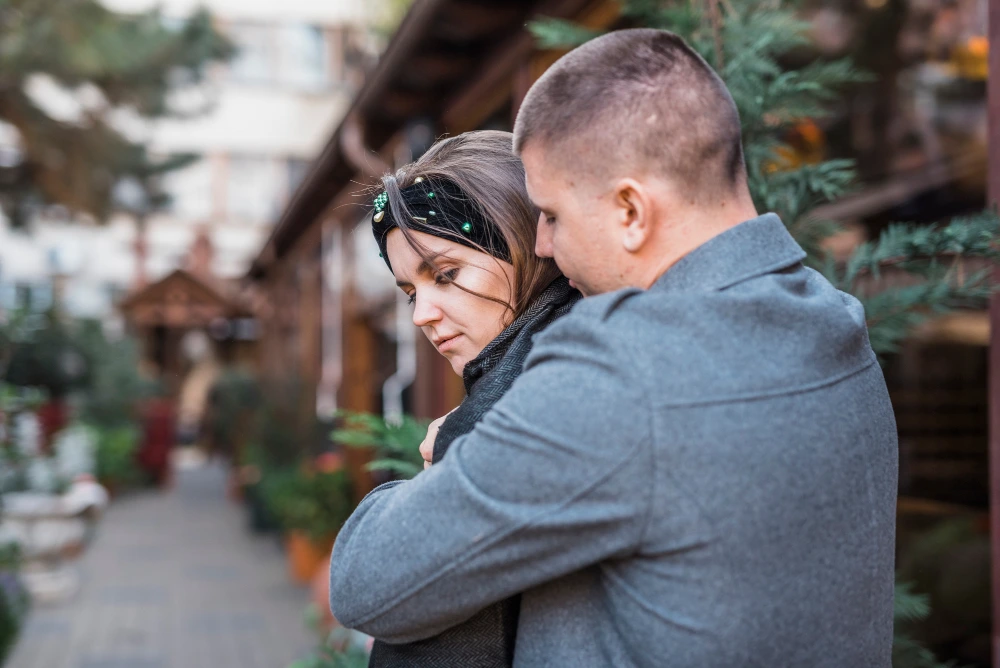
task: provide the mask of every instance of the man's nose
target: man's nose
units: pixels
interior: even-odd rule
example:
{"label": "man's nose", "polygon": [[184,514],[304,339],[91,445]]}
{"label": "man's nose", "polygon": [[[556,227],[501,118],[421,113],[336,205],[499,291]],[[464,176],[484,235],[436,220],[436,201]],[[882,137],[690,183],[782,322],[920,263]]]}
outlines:
{"label": "man's nose", "polygon": [[415,300],[414,308],[412,318],[414,325],[418,327],[423,327],[433,323],[441,319],[441,311],[431,298],[423,298],[418,295]]}
{"label": "man's nose", "polygon": [[552,226],[545,221],[545,214],[540,214],[537,225],[535,253],[538,257],[547,258],[553,257],[552,246]]}

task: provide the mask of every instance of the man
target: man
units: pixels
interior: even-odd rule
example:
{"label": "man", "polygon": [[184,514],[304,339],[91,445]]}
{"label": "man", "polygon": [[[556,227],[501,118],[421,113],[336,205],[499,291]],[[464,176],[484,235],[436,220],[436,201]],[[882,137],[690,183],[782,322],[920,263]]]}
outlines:
{"label": "man", "polygon": [[365,499],[339,535],[331,570],[331,605],[340,622],[395,643],[429,637],[499,600],[523,591],[515,666],[597,667],[890,666],[897,447],[894,419],[881,372],[869,345],[861,305],[800,263],[805,256],[774,214],[757,216],[747,188],[736,108],[724,85],[707,64],[674,34],[630,29],[596,39],[559,60],[529,91],[516,121],[515,144],[525,163],[529,191],[542,212],[536,251],[551,256],[587,298],[537,338],[522,375],[473,432],[452,445],[447,457],[412,481],[378,490]]}

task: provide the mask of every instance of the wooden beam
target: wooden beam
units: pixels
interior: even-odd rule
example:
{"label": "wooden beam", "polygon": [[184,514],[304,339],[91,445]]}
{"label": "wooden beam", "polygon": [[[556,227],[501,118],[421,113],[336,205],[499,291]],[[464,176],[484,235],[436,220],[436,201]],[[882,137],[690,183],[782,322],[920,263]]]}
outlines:
{"label": "wooden beam", "polygon": [[478,60],[464,50],[450,51],[437,51],[420,53],[411,60],[409,67],[399,74],[399,80],[412,88],[432,88],[459,78],[474,68]]}
{"label": "wooden beam", "polygon": [[[343,377],[339,391],[339,404],[348,411],[373,413],[378,411],[375,401],[376,354],[374,333],[365,318],[360,315],[361,309],[360,298],[351,287],[344,294],[343,345]],[[365,468],[371,457],[371,453],[367,449],[347,447],[344,451],[346,466],[354,483],[355,502],[359,503],[364,496],[373,487],[371,475]]]}
{"label": "wooden beam", "polygon": [[[535,46],[533,37],[525,30],[521,30],[496,48],[486,60],[486,64],[472,80],[471,84],[449,101],[441,120],[442,128],[454,134],[473,129],[494,113],[507,97],[511,97],[515,74],[531,61]],[[585,0],[552,0],[541,4],[531,17],[532,20],[542,16],[577,19],[582,16],[584,25],[590,25],[590,15],[599,16],[602,22],[611,21],[604,6],[612,4],[609,0],[594,0],[588,4]],[[606,27],[611,24],[589,26],[592,27]]]}
{"label": "wooden beam", "polygon": [[[990,513],[992,580],[992,650],[994,668],[1000,668],[1000,299],[995,295],[990,303],[991,330],[989,360],[989,425]],[[987,201],[995,208],[1000,202],[1000,2],[989,2],[988,36],[989,52],[987,107],[989,128],[988,145],[989,160]],[[1000,279],[1000,268],[994,270],[994,279]]]}
{"label": "wooden beam", "polygon": [[383,116],[395,118],[399,122],[427,113],[428,107],[432,100],[420,92],[395,89],[383,96],[379,112]]}
{"label": "wooden beam", "polygon": [[884,182],[868,186],[856,194],[841,198],[834,202],[816,208],[810,215],[815,219],[847,220],[861,218],[882,212],[906,202],[916,196],[933,189],[939,188],[971,176],[981,175],[984,165],[980,155],[968,154],[958,158],[927,166],[918,170],[895,175]]}
{"label": "wooden beam", "polygon": [[465,43],[479,40],[507,30],[521,18],[525,9],[514,2],[506,3],[470,4],[462,2],[450,2],[434,25],[433,33],[436,37]]}

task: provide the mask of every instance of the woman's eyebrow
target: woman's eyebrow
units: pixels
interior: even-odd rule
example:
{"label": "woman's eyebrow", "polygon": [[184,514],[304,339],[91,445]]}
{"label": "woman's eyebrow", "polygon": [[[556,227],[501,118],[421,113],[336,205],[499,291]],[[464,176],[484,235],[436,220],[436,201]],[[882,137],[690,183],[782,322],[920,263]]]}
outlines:
{"label": "woman's eyebrow", "polygon": [[437,268],[434,266],[439,258],[444,257],[445,259],[449,259],[445,252],[438,252],[429,255],[423,258],[417,270],[418,274],[431,274],[436,272]]}

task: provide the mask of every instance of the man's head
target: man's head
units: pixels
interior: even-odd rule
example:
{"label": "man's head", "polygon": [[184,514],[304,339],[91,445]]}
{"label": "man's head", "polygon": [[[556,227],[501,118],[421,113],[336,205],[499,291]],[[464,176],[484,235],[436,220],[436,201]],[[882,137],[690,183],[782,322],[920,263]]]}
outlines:
{"label": "man's head", "polygon": [[529,194],[541,210],[536,253],[554,257],[561,270],[586,294],[596,294],[628,286],[647,287],[681,257],[725,229],[755,215],[746,184],[738,114],[728,90],[712,68],[677,36],[664,31],[640,29],[611,32],[561,57],[530,89],[519,111],[514,133],[514,147],[525,163]]}

